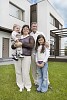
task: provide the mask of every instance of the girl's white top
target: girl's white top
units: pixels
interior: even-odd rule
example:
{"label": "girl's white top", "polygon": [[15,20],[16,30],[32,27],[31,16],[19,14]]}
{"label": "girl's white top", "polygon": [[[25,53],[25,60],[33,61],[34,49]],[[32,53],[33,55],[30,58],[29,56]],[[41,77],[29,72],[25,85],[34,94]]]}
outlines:
{"label": "girl's white top", "polygon": [[[42,32],[36,31],[36,33],[31,32],[30,35],[33,36],[33,37],[35,41],[35,45],[36,45],[37,36],[39,35],[43,35],[45,37],[44,33]],[[34,47],[32,51],[32,54],[35,55],[35,46]]]}
{"label": "girl's white top", "polygon": [[38,48],[36,55],[36,62],[41,61],[45,62],[45,64],[48,60],[49,56],[49,49],[45,47],[44,53],[41,53],[41,50],[42,46],[41,44]]}

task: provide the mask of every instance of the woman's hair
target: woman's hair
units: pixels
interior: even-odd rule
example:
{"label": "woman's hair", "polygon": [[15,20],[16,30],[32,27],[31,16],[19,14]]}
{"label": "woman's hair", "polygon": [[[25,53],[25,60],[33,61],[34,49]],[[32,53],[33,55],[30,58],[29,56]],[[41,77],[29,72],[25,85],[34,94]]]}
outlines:
{"label": "woman's hair", "polygon": [[39,42],[37,41],[41,38],[45,39],[44,40],[44,43],[42,45],[41,53],[44,53],[45,47],[45,42],[46,42],[45,38],[42,34],[37,36],[36,45],[35,49],[37,53],[38,46],[40,46]]}
{"label": "woman's hair", "polygon": [[21,33],[23,36],[23,30],[26,26],[29,30],[29,25],[23,25],[22,30],[21,28]]}

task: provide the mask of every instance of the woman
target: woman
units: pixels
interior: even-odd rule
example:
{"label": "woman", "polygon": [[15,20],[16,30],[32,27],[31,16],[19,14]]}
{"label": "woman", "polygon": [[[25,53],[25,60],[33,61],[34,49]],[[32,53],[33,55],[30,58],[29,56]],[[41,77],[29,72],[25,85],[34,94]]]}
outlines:
{"label": "woman", "polygon": [[16,45],[12,46],[15,47],[13,48],[22,46],[22,56],[23,54],[24,58],[19,58],[19,60],[17,61],[15,61],[15,65],[16,77],[16,82],[19,88],[20,88],[20,91],[21,93],[24,88],[24,86],[27,90],[28,91],[32,90],[31,89],[31,82],[29,73],[30,71],[31,57],[32,50],[34,46],[34,41],[33,37],[29,35],[29,26],[28,25],[24,25],[22,28],[21,33],[22,34],[21,37],[20,42],[14,44]]}

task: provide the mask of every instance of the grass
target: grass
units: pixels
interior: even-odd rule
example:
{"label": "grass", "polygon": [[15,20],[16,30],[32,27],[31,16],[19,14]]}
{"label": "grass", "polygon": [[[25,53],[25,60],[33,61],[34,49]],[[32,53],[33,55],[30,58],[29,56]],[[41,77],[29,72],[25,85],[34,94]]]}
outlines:
{"label": "grass", "polygon": [[33,83],[33,79],[32,82],[32,88],[31,92],[27,92],[25,89],[22,93],[20,93],[15,81],[15,72],[14,65],[6,65],[0,66],[0,100],[67,100],[67,63],[53,62],[49,62],[49,70],[48,68],[49,72],[49,76],[50,82],[53,88],[51,91],[51,89],[47,89],[49,90],[45,93],[38,93],[36,90],[36,88]]}

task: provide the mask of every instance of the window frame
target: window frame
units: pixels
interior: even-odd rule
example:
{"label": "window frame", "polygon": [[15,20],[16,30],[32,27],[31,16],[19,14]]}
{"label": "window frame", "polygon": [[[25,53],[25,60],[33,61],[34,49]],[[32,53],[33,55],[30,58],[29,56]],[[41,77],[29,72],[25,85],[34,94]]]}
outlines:
{"label": "window frame", "polygon": [[[11,3],[12,6],[18,9],[18,11],[22,12],[21,13],[21,16],[19,18],[19,14],[18,12],[18,17],[15,16],[11,14],[10,13],[9,11],[9,15],[22,21],[25,21],[25,10],[22,9],[13,3],[11,2],[9,2],[9,6]],[[9,9],[10,9],[10,8],[9,7]]]}

